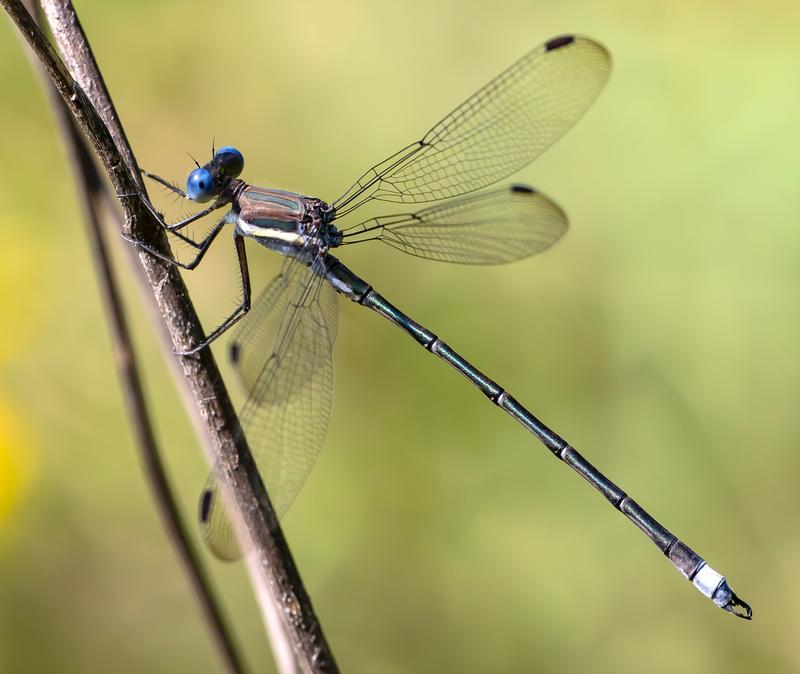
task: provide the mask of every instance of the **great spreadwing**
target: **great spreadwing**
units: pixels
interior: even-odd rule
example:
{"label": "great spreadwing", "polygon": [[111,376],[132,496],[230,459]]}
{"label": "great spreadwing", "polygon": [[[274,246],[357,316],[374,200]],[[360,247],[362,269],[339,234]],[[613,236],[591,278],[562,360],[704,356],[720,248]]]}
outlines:
{"label": "great spreadwing", "polygon": [[[453,367],[490,400],[524,426],[554,454],[584,478],[651,539],[678,570],[719,607],[749,620],[753,610],[731,590],[726,580],[524,406],[434,334],[401,311],[330,253],[333,249],[374,240],[418,257],[463,264],[492,264],[518,260],[548,248],[564,234],[568,225],[564,212],[551,199],[531,188],[519,185],[478,192],[529,164],[572,126],[590,106],[608,79],[611,64],[609,52],[591,38],[561,35],[532,50],[448,114],[423,137],[366,171],[344,194],[330,204],[308,196],[250,185],[239,178],[244,166],[243,154],[229,146],[212,152],[212,160],[189,173],[186,191],[155,175],[145,174],[184,198],[210,206],[174,224],[167,224],[144,194],[138,195],[166,230],[190,245],[196,251],[192,262],[182,263],[136,243],[151,253],[189,270],[195,268],[226,223],[232,225],[242,284],[242,301],[235,311],[184,357],[201,350],[250,312],[232,339],[229,355],[248,396],[239,418],[278,516],[286,513],[315,463],[327,429],[332,405],[333,378],[332,351],[337,329],[337,293],[385,317],[429,351]],[[212,475],[202,495],[200,509],[205,538],[214,552],[222,558],[236,558],[239,554]],[[284,257],[282,269],[252,306],[244,238],[250,238]],[[341,220],[369,202],[413,204],[447,199],[444,203],[365,220],[345,228],[338,227]],[[181,232],[187,225],[225,206],[230,209],[199,242]]]}

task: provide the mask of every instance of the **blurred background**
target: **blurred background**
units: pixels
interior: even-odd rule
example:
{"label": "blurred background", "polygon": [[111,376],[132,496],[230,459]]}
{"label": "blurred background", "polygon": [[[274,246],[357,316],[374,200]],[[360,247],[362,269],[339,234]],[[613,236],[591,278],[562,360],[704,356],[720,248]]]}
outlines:
{"label": "blurred background", "polygon": [[[377,243],[344,250],[343,261],[502,384],[709,561],[755,609],[754,622],[737,621],[700,596],[620,514],[455,374],[374,314],[342,300],[333,421],[319,463],[285,521],[287,536],[341,668],[353,672],[788,672],[800,670],[798,491],[799,288],[800,6],[794,2],[464,2],[108,2],[84,0],[77,7],[141,166],[182,183],[192,166],[188,152],[206,161],[213,141],[243,149],[248,181],[334,199],[366,168],[420,136],[439,118],[527,50],[557,34],[580,31],[604,42],[615,58],[610,84],[586,117],[536,163],[514,177],[552,195],[570,215],[571,231],[551,252],[510,266],[473,269],[412,259]],[[150,500],[122,409],[108,338],[67,163],[45,98],[8,20],[0,20],[0,129],[0,672],[216,672],[215,654]],[[161,440],[181,502],[191,521],[207,470],[115,241]],[[254,672],[273,668],[243,566],[208,559]],[[227,313],[238,295],[230,239],[225,235],[190,283],[207,327]],[[263,288],[278,266],[268,252],[251,249],[254,284]]]}

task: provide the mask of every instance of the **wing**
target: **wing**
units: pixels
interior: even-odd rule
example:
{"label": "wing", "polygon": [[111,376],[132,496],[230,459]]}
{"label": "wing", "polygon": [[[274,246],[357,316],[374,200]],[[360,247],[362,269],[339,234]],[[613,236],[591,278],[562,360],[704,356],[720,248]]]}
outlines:
{"label": "wing", "polygon": [[482,188],[510,175],[530,163],[570,128],[586,111],[604,86],[610,70],[610,55],[602,45],[588,38],[579,36],[563,36],[552,40],[534,49],[496,77],[438,123],[419,141],[410,145],[364,173],[345,194],[332,204],[341,217],[369,200],[406,203],[416,203],[453,197]]}
{"label": "wing", "polygon": [[[261,295],[248,321],[235,335],[231,350],[234,366],[249,395],[240,415],[240,421],[273,505],[279,517],[285,514],[314,465],[328,427],[333,395],[332,349],[337,327],[337,297],[323,277],[292,259]],[[214,553],[223,559],[237,559],[240,554],[212,474],[201,497],[201,522],[205,540]]]}
{"label": "wing", "polygon": [[[232,338],[229,348],[231,361],[244,390],[251,395],[256,388],[259,378],[263,376],[265,364],[272,353],[278,352],[283,341],[289,339],[295,329],[291,320],[299,320],[295,313],[301,308],[314,308],[312,319],[322,320],[332,346],[335,341],[338,327],[336,295],[333,291],[310,287],[321,282],[321,277],[294,259],[286,259],[281,271],[262,292]],[[316,302],[312,294],[316,295]]]}
{"label": "wing", "polygon": [[464,264],[494,264],[514,261],[539,252],[553,245],[568,229],[567,217],[560,207],[547,197],[527,186],[515,185],[508,188],[459,198],[409,214],[403,214],[375,217],[343,231],[343,245],[371,240],[378,240],[407,253],[424,258]]}

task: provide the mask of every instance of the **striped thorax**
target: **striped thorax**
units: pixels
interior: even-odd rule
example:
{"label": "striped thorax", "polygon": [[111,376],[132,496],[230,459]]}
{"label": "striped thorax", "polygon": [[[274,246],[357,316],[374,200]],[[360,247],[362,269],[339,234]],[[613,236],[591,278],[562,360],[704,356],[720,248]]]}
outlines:
{"label": "striped thorax", "polygon": [[341,239],[335,227],[328,222],[330,210],[327,204],[319,199],[277,189],[270,189],[247,185],[234,198],[230,217],[241,234],[254,239],[264,246],[285,256],[316,255],[338,245]]}

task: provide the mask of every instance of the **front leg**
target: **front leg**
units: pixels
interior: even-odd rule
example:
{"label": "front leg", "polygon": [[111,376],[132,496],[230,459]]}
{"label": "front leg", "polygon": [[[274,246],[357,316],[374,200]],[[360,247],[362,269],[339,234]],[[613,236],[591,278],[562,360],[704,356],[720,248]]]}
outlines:
{"label": "front leg", "polygon": [[192,270],[196,268],[203,258],[211,244],[227,222],[223,217],[213,228],[204,239],[198,242],[182,235],[181,238],[196,248],[197,253],[190,263],[185,263],[181,262],[171,257],[167,256],[139,240],[123,235],[124,239],[159,259],[186,270]]}
{"label": "front leg", "polygon": [[184,237],[179,234],[179,230],[183,229],[188,225],[206,216],[216,210],[226,205],[229,202],[222,200],[218,200],[208,207],[199,212],[172,224],[166,222],[144,193],[138,195],[147,209],[165,230],[169,232],[180,236],[186,240]]}
{"label": "front leg", "polygon": [[169,190],[185,199],[189,199],[188,194],[179,188],[176,183],[169,181],[154,174],[152,174],[140,167],[139,170],[143,175],[160,184]]}
{"label": "front leg", "polygon": [[[196,247],[198,245],[193,240],[180,234],[180,230],[229,203],[226,199],[218,199],[208,207],[197,213],[172,224],[166,222],[161,214],[151,202],[146,194],[142,191],[118,196],[123,197],[138,197],[150,213],[165,230],[176,235],[187,243]],[[174,184],[167,180],[140,168],[142,174],[158,183],[185,199],[189,201],[189,196]]]}

